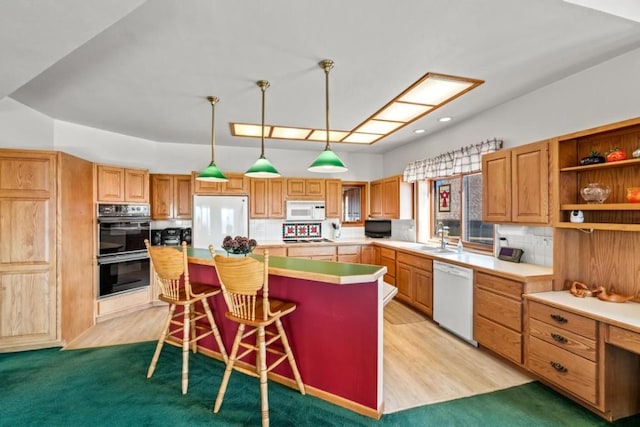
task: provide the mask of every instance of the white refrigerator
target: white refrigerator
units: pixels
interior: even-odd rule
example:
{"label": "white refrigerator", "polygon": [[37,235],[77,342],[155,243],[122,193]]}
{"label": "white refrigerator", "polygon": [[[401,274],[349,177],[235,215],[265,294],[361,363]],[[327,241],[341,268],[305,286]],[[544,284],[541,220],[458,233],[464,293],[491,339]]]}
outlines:
{"label": "white refrigerator", "polygon": [[225,236],[229,235],[233,237],[238,236],[243,236],[248,237],[249,220],[248,215],[248,196],[210,196],[194,195],[193,202],[192,245],[195,248],[208,248],[211,243],[217,249],[221,249],[222,242]]}

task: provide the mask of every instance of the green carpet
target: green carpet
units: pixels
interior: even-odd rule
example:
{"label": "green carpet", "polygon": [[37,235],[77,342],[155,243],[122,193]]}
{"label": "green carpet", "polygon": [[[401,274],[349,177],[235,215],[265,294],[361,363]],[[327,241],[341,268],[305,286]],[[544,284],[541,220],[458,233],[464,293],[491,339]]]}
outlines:
{"label": "green carpet", "polygon": [[[0,354],[0,426],[191,426],[204,425],[227,426],[259,426],[260,422],[258,380],[239,373],[233,373],[220,413],[212,414],[212,407],[223,372],[223,363],[198,354],[191,354],[189,392],[184,397],[180,392],[180,349],[165,345],[155,375],[147,381],[146,371],[155,346],[154,342],[134,344],[82,350],[62,351],[50,349],[16,353]],[[271,426],[536,426],[604,426],[609,424],[585,409],[536,382],[500,391],[384,415],[379,422],[309,396],[302,396],[295,390],[270,382],[269,388]],[[640,426],[640,415],[619,421],[615,425]]]}

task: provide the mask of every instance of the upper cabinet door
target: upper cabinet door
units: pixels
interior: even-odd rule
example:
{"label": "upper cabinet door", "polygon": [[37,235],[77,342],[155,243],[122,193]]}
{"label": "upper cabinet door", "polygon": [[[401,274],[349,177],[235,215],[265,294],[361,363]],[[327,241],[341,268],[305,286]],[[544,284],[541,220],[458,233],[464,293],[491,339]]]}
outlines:
{"label": "upper cabinet door", "polygon": [[482,200],[483,222],[510,222],[511,218],[511,156],[509,150],[502,150],[489,154],[485,154],[482,158],[482,183],[483,189]]}
{"label": "upper cabinet door", "polygon": [[188,175],[173,175],[173,216],[177,219],[192,219],[192,200],[191,177]]}
{"label": "upper cabinet door", "polygon": [[147,170],[131,169],[125,169],[125,188],[124,197],[126,202],[145,203],[149,203],[149,174]]}
{"label": "upper cabinet door", "polygon": [[125,199],[125,169],[118,167],[114,167],[103,165],[97,165],[97,197],[98,201],[109,202],[123,202]]}
{"label": "upper cabinet door", "polygon": [[511,150],[512,165],[511,169],[512,183],[512,222],[521,223],[549,223],[549,145],[547,141],[517,147]]}

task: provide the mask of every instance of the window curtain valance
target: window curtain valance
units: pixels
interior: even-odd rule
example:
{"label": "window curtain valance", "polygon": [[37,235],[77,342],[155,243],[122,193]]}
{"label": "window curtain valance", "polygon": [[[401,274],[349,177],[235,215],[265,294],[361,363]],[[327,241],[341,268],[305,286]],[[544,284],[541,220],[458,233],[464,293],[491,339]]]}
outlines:
{"label": "window curtain valance", "polygon": [[443,153],[433,158],[417,160],[408,163],[404,172],[404,182],[414,182],[430,178],[443,177],[464,173],[476,172],[481,170],[481,156],[486,153],[494,152],[502,148],[503,141],[495,138],[480,143],[466,146],[454,151]]}

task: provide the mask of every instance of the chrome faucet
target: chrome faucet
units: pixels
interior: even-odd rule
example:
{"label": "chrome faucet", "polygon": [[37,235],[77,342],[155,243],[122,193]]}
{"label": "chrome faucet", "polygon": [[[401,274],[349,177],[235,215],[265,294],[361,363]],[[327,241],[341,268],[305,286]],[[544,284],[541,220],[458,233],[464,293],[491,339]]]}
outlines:
{"label": "chrome faucet", "polygon": [[449,227],[444,225],[442,221],[439,221],[437,225],[435,230],[435,234],[438,235],[438,233],[440,233],[441,239],[440,248],[442,249],[446,249],[445,233],[448,231]]}

